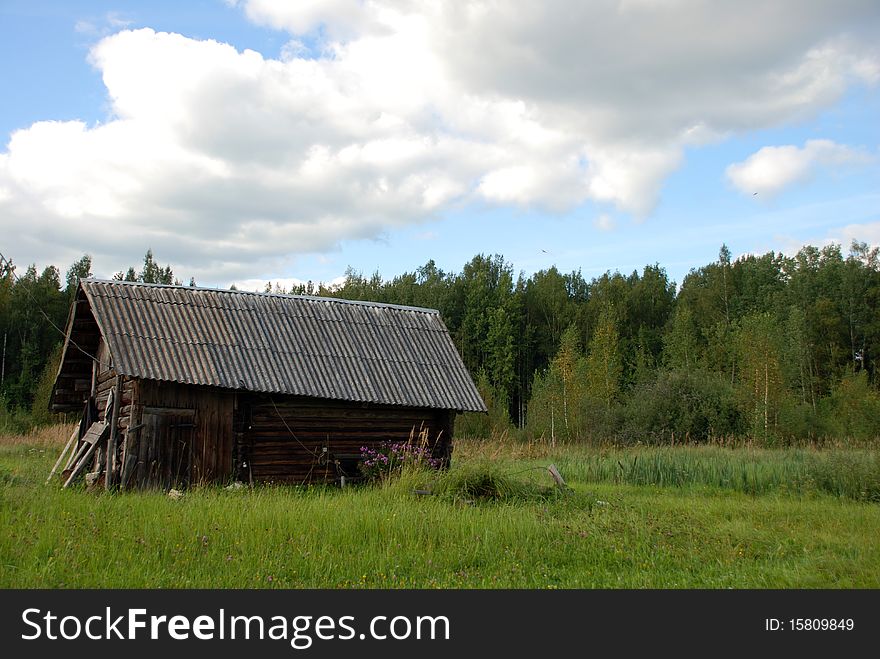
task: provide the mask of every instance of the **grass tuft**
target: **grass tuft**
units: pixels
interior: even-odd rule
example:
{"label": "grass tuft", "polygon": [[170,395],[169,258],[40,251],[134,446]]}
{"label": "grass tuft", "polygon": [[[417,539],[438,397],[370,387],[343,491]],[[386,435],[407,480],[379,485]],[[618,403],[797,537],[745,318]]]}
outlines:
{"label": "grass tuft", "polygon": [[453,468],[440,477],[435,488],[436,493],[449,499],[474,502],[483,501],[506,501],[517,502],[540,501],[551,499],[557,496],[558,489],[535,482],[534,478],[525,478],[530,472],[535,473],[535,469],[525,470],[517,469],[509,462],[492,462],[479,460],[472,462],[467,462]]}

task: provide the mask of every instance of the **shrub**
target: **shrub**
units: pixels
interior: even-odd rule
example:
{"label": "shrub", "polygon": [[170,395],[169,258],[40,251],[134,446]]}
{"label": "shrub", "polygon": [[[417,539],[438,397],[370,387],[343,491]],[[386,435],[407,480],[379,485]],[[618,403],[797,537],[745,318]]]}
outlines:
{"label": "shrub", "polygon": [[706,441],[714,437],[725,437],[740,434],[744,428],[744,421],[736,403],[736,393],[730,383],[715,374],[699,371],[674,370],[658,373],[657,377],[640,384],[633,390],[626,407],[626,419],[623,439],[641,439],[655,443],[671,440],[673,433],[678,441]]}
{"label": "shrub", "polygon": [[852,375],[845,376],[832,391],[830,396],[820,401],[820,418],[826,432],[840,439],[849,440],[870,441],[880,438],[880,395],[871,387],[865,370]]}
{"label": "shrub", "polygon": [[4,396],[0,396],[0,434],[24,434],[31,430],[35,425],[33,418],[29,412],[20,408],[14,407],[9,407]]}
{"label": "shrub", "polygon": [[812,442],[827,434],[824,430],[820,417],[809,403],[799,402],[789,397],[782,404],[779,411],[778,432],[784,440],[793,440],[797,442]]}

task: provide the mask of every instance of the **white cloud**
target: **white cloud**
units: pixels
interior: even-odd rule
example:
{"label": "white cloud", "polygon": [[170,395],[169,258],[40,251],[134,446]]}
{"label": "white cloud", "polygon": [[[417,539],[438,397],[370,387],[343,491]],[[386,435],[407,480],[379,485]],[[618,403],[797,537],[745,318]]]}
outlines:
{"label": "white cloud", "polygon": [[802,148],[792,145],[763,147],[744,161],[730,165],[726,171],[727,178],[741,193],[748,195],[772,195],[793,184],[807,179],[820,167],[827,167],[870,162],[870,157],[864,152],[824,139],[808,140]]}
{"label": "white cloud", "polygon": [[877,36],[880,19],[871,1],[721,3],[691,0],[572,3],[561,0],[523,0],[515,9],[489,0],[449,3],[378,0],[282,1],[238,1],[248,19],[290,33],[279,60],[224,44],[145,29],[119,32],[98,42],[90,54],[106,85],[111,111],[104,123],[42,122],[15,132],[0,160],[0,227],[29,226],[28,235],[9,238],[13,254],[42,254],[61,264],[86,248],[116,269],[128,265],[148,246],[198,281],[241,279],[288,262],[291,255],[331,250],[343,239],[365,238],[436,215],[451,205],[475,200],[564,211],[589,200],[638,215],[650,214],[667,176],[680,165],[683,149],[736,132],[764,128],[808,116],[838,99],[849,85],[876,82],[880,76]]}
{"label": "white cloud", "polygon": [[74,26],[74,30],[78,33],[85,34],[95,34],[98,32],[98,28],[91,22],[87,20],[82,19],[77,21]]}
{"label": "white cloud", "polygon": [[872,247],[876,247],[880,246],[880,221],[858,224],[849,224],[836,231],[830,240],[840,244],[846,248],[854,241],[864,242]]}
{"label": "white cloud", "polygon": [[236,3],[242,5],[248,18],[256,23],[297,34],[305,33],[318,26],[323,26],[332,31],[335,36],[351,36],[360,31],[371,22],[371,13],[377,9],[377,3],[359,0],[299,0],[293,2],[270,0],[247,0]]}
{"label": "white cloud", "polygon": [[100,36],[106,36],[111,33],[128,27],[134,22],[123,17],[119,12],[112,11],[106,13],[103,17],[96,19],[81,19],[76,21],[74,25],[75,32],[94,38]]}
{"label": "white cloud", "polygon": [[[271,286],[273,292],[279,290],[288,292],[300,286],[307,286],[310,282],[296,278],[279,278],[273,279],[252,278],[248,279],[240,279],[232,282],[238,290],[254,292],[265,292],[267,284]],[[311,283],[316,291],[322,285],[329,288],[336,288],[340,287],[345,283],[346,277],[342,275],[325,282],[312,281]]]}
{"label": "white cloud", "polygon": [[855,242],[867,244],[869,250],[880,247],[880,221],[868,221],[851,223],[841,227],[829,230],[823,235],[818,235],[806,240],[789,235],[777,235],[768,244],[773,247],[766,246],[753,250],[753,254],[762,254],[772,250],[778,251],[788,256],[793,257],[806,246],[821,248],[832,245],[838,245],[845,257],[849,255],[850,246]]}
{"label": "white cloud", "polygon": [[595,227],[601,231],[608,232],[613,230],[616,228],[617,224],[613,217],[607,213],[603,213],[596,217],[593,223]]}

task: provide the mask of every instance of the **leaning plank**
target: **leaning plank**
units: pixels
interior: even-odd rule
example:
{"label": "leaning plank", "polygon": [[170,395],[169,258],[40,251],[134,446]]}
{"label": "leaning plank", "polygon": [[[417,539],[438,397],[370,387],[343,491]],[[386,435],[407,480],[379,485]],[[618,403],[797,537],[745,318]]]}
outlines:
{"label": "leaning plank", "polygon": [[124,490],[128,485],[129,480],[134,472],[137,462],[137,455],[130,453],[124,458],[123,471],[121,476],[120,489]]}
{"label": "leaning plank", "polygon": [[76,450],[72,452],[67,464],[62,472],[65,479],[69,478],[70,470],[77,465],[88,451],[91,455],[92,449],[98,438],[101,432],[103,432],[102,428],[105,424],[99,421],[92,424],[86,434],[81,438]]}
{"label": "leaning plank", "polygon": [[65,464],[64,468],[62,469],[62,473],[68,470],[73,467],[78,459],[78,455],[81,448],[85,444],[81,444],[81,440],[75,443],[73,449],[70,453],[69,457]]}
{"label": "leaning plank", "polygon": [[78,436],[79,429],[77,426],[73,431],[69,439],[63,449],[46,480],[46,484],[49,483],[61,464],[63,460]]}
{"label": "leaning plank", "polygon": [[101,421],[94,422],[83,436],[82,441],[87,444],[95,446],[107,430],[109,430],[109,425],[108,423]]}
{"label": "leaning plank", "polygon": [[102,422],[95,422],[89,429],[83,437],[84,443],[89,446],[86,452],[79,460],[68,478],[64,483],[63,488],[67,488],[86,466],[89,460],[99,444],[109,430],[109,424]]}
{"label": "leaning plank", "polygon": [[76,450],[72,453],[67,465],[61,472],[62,479],[66,481],[70,476],[74,467],[78,464],[80,460],[91,447],[91,444],[81,442],[78,446]]}

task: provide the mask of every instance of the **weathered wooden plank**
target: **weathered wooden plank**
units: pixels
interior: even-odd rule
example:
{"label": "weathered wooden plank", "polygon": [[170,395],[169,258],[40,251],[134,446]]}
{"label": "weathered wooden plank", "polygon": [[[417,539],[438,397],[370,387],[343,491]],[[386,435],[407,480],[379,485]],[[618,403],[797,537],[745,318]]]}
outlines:
{"label": "weathered wooden plank", "polygon": [[67,480],[66,480],[62,488],[67,488],[82,471],[85,467],[103,438],[105,437],[109,430],[109,426],[105,423],[97,422],[87,431],[86,436],[90,435],[94,429],[99,433],[96,439],[92,443],[84,442],[84,447],[88,445],[88,448],[76,464]]}
{"label": "weathered wooden plank", "polygon": [[143,426],[139,425],[127,430],[124,443],[124,447],[122,461],[122,473],[120,477],[120,488],[125,490],[132,476],[136,473],[138,458],[139,433]]}
{"label": "weathered wooden plank", "polygon": [[61,464],[65,456],[74,444],[79,433],[79,428],[75,428],[51,470],[50,473],[45,482],[47,484],[49,483]]}
{"label": "weathered wooden plank", "polygon": [[94,397],[96,393],[97,379],[98,365],[96,360],[92,361],[91,375],[91,379],[90,398]]}
{"label": "weathered wooden plank", "polygon": [[80,442],[71,457],[68,463],[62,471],[62,476],[65,481],[70,477],[72,470],[79,462],[92,445]]}
{"label": "weathered wooden plank", "polygon": [[141,432],[138,451],[137,474],[137,485],[139,488],[144,487],[148,479],[149,464],[148,466],[149,445],[152,441],[152,434],[154,430],[151,425],[145,411],[142,416],[142,421],[144,426]]}
{"label": "weathered wooden plank", "polygon": [[124,427],[125,435],[122,454],[122,473],[120,477],[120,487],[125,490],[136,471],[141,424],[139,423],[138,410],[136,403],[138,388],[138,381],[133,379],[129,381],[132,388],[131,403],[121,409],[120,427]]}
{"label": "weathered wooden plank", "polygon": [[105,471],[105,488],[109,491],[114,488],[117,480],[117,441],[119,430],[119,416],[121,403],[123,383],[123,376],[119,375],[116,379],[116,384],[113,390],[113,404],[111,414],[111,427],[107,443],[107,451]]}
{"label": "weathered wooden plank", "polygon": [[171,408],[150,406],[145,405],[142,413],[157,417],[194,417],[196,413],[194,409]]}
{"label": "weathered wooden plank", "polygon": [[137,457],[136,453],[128,453],[123,460],[123,469],[120,481],[120,489],[126,489],[132,476],[136,473]]}
{"label": "weathered wooden plank", "polygon": [[92,445],[96,444],[107,428],[107,424],[101,421],[95,421],[90,427],[80,440],[84,443]]}

